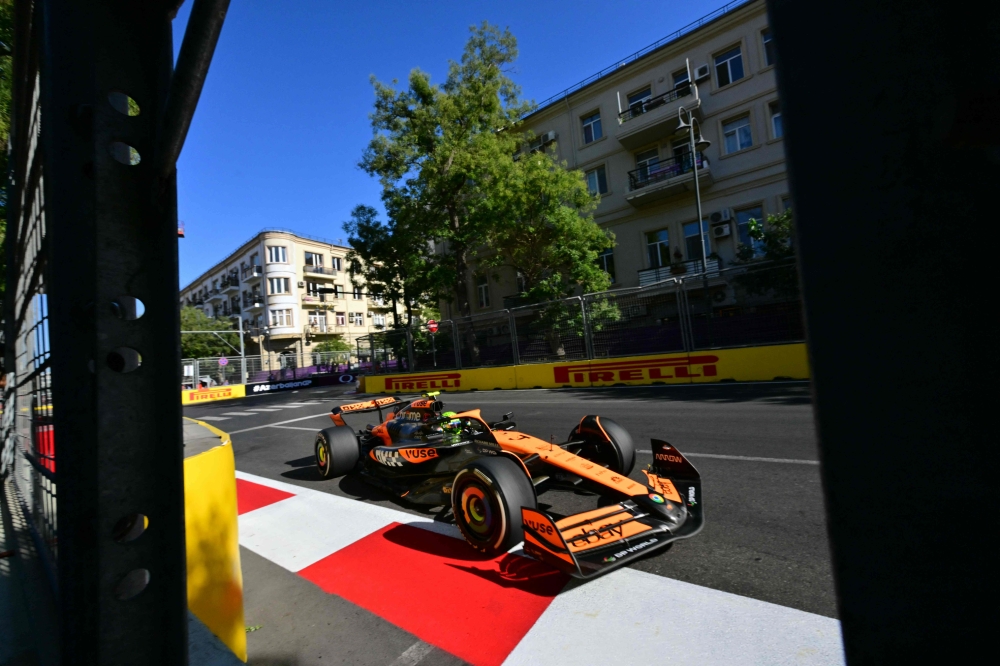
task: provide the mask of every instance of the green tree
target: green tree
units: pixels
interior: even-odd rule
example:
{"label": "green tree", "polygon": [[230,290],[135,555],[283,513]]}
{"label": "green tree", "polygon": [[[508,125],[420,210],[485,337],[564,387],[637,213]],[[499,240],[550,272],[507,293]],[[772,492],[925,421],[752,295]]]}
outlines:
{"label": "green tree", "polygon": [[353,348],[350,344],[339,337],[326,340],[320,342],[313,347],[313,351],[318,352],[350,352]]}
{"label": "green tree", "polygon": [[753,242],[752,245],[739,244],[736,254],[736,263],[747,265],[747,271],[736,278],[737,283],[741,285],[748,293],[756,295],[772,295],[785,298],[797,298],[799,294],[799,282],[795,264],[795,250],[793,242],[793,226],[792,211],[789,209],[777,215],[769,214],[765,223],[752,218],[748,223],[748,233]]}
{"label": "green tree", "polygon": [[599,252],[615,244],[613,235],[601,229],[591,218],[599,198],[589,193],[581,172],[568,170],[565,163],[558,162],[554,152],[533,153],[505,163],[497,179],[505,185],[493,193],[488,203],[498,223],[486,227],[483,239],[491,251],[480,260],[481,265],[489,267],[507,266],[521,274],[524,286],[522,296],[529,304],[569,297],[578,290],[589,292],[604,291],[610,284],[610,277],[597,264]]}
{"label": "green tree", "polygon": [[198,308],[187,306],[180,310],[181,331],[219,331],[222,339],[213,333],[181,334],[182,358],[200,358],[233,355],[239,348],[239,334],[231,329],[233,324],[210,317]]}
{"label": "green tree", "polygon": [[397,304],[402,303],[406,312],[406,321],[410,321],[420,304],[437,298],[440,294],[440,275],[425,234],[407,224],[405,220],[396,218],[384,223],[379,220],[377,211],[372,206],[360,205],[353,209],[351,219],[343,225],[349,236],[348,242],[351,248],[347,256],[352,282],[356,287],[365,287],[370,295],[375,295],[390,303],[395,325],[399,326]]}
{"label": "green tree", "polygon": [[432,85],[429,75],[416,69],[411,72],[405,91],[372,79],[377,101],[370,119],[375,133],[358,166],[382,181],[384,203],[392,218],[419,232],[425,243],[434,240],[446,242],[447,252],[440,258],[435,275],[451,283],[452,299],[461,315],[471,315],[467,281],[473,251],[483,243],[486,229],[500,221],[491,210],[491,196],[502,183],[495,177],[513,157],[524,138],[515,130],[532,105],[519,99],[520,89],[507,75],[517,55],[516,40],[510,32],[485,23],[473,28],[460,62],[450,62],[448,77],[442,85]]}

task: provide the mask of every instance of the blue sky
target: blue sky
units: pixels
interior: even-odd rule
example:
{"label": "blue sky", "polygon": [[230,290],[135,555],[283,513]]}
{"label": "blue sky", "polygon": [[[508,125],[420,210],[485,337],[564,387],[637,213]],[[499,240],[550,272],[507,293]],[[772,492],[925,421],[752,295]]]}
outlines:
{"label": "blue sky", "polygon": [[[471,25],[486,20],[510,29],[518,40],[520,53],[514,76],[526,98],[541,101],[722,6],[725,0],[657,1],[628,0],[556,2],[509,0],[503,3],[478,1],[388,2],[377,0],[355,3],[326,0],[233,0],[178,167],[179,218],[185,222],[186,237],[180,240],[180,280],[182,287],[264,227],[279,227],[336,240],[346,238],[341,226],[358,203],[379,206],[379,185],[355,166],[372,135],[368,117],[374,98],[368,77],[404,82],[413,67],[429,72],[436,83],[446,76],[448,59],[459,59]],[[179,47],[192,2],[187,0],[174,22],[175,52]]]}

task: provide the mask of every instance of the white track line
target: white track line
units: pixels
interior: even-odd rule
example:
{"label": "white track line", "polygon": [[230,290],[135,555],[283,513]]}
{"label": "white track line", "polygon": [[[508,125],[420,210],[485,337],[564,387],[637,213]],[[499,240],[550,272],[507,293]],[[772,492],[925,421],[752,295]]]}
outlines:
{"label": "white track line", "polygon": [[427,656],[435,647],[422,641],[418,641],[400,655],[390,666],[415,666]]}
{"label": "white track line", "polygon": [[248,409],[248,411],[255,412],[272,412],[279,411],[278,409],[272,408],[251,408],[253,409]]}
{"label": "white track line", "polygon": [[209,421],[220,421],[229,420],[229,417],[215,416],[203,416],[198,418],[198,420]]}
{"label": "white track line", "polygon": [[[763,457],[740,456],[716,454],[698,453],[691,453],[683,452],[684,457],[699,458],[697,457],[731,460],[762,462],[815,465],[820,465],[819,461],[796,459],[787,459]],[[652,450],[636,450],[636,453],[651,455]]]}
{"label": "white track line", "polygon": [[308,431],[313,432],[317,432],[317,428],[309,428],[290,426],[279,425],[270,426],[272,427],[280,429],[291,429]]}
{"label": "white track line", "polygon": [[283,421],[276,423],[263,425],[229,432],[230,435],[232,435],[275,426],[320,417],[329,417],[328,411],[323,413]]}
{"label": "white track line", "polygon": [[221,414],[224,416],[251,416],[256,414],[253,412],[227,412]]}

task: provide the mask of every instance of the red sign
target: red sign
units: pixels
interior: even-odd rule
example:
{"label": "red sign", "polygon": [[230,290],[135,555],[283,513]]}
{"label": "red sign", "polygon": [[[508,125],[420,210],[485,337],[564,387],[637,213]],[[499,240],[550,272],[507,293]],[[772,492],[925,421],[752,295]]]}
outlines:
{"label": "red sign", "polygon": [[427,327],[429,331],[429,332],[434,333],[438,330],[438,323],[434,320],[429,320],[427,323]]}
{"label": "red sign", "polygon": [[661,358],[651,357],[639,360],[619,362],[596,362],[557,366],[553,368],[555,383],[569,383],[651,380],[670,378],[687,378],[705,376],[717,376],[717,367],[718,357],[713,355],[687,356]]}

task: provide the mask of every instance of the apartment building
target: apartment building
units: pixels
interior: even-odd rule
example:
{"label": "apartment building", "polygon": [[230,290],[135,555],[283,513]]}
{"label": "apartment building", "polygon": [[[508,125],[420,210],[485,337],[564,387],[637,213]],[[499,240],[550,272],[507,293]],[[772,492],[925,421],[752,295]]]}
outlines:
{"label": "apartment building", "polygon": [[[201,308],[207,315],[219,318],[241,317],[250,342],[256,349],[247,353],[281,354],[310,352],[317,343],[338,337],[353,346],[357,337],[386,327],[392,311],[379,298],[371,296],[364,287],[355,287],[348,276],[346,255],[350,249],[328,240],[306,236],[283,230],[263,230],[180,291],[181,305]],[[320,293],[331,288],[332,293]]]}
{"label": "apartment building", "polygon": [[[783,143],[783,132],[774,65],[774,50],[764,0],[752,0],[741,5],[721,9],[694,30],[666,39],[663,43],[547,101],[525,121],[537,137],[532,150],[553,150],[573,168],[583,171],[591,191],[601,195],[594,221],[615,235],[616,245],[600,257],[601,266],[612,276],[615,288],[650,284],[684,272],[701,272],[701,239],[706,244],[709,270],[732,263],[739,243],[753,245],[748,234],[748,220],[783,211],[790,203]],[[497,280],[484,272],[470,280],[470,298],[475,312],[499,309],[519,291],[513,271]],[[696,130],[712,144],[691,154],[688,129],[679,128],[681,110],[694,116]],[[699,233],[694,188],[694,169],[698,175],[704,219]]]}

